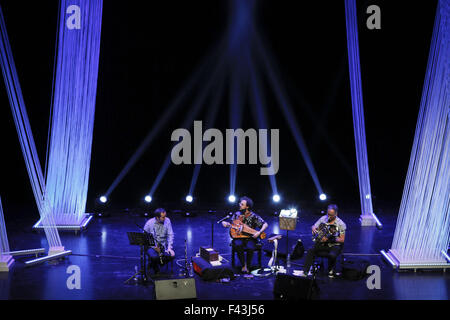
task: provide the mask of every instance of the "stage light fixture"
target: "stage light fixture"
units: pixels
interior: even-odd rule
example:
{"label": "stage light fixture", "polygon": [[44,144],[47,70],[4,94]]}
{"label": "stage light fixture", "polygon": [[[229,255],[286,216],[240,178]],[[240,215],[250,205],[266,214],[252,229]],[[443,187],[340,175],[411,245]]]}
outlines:
{"label": "stage light fixture", "polygon": [[146,201],[144,202],[150,203],[152,201],[152,197],[150,195],[146,195],[148,196],[145,196],[144,200]]}
{"label": "stage light fixture", "polygon": [[448,262],[450,263],[450,258],[448,254],[443,250],[440,252],[443,254],[447,261]]}
{"label": "stage light fixture", "polygon": [[67,250],[65,251],[59,252],[59,253],[42,257],[31,260],[25,262],[25,265],[26,267],[34,265],[48,261],[58,259],[68,255],[72,255],[72,251],[71,250]]}
{"label": "stage light fixture", "polygon": [[191,195],[187,195],[189,196],[186,196],[186,201],[190,203],[193,201],[193,197]]}
{"label": "stage light fixture", "polygon": [[107,201],[107,197],[105,196],[101,196],[99,199],[100,202],[102,203],[106,203]]}
{"label": "stage light fixture", "polygon": [[327,198],[326,194],[322,193],[323,194],[320,194],[319,198],[321,201],[325,201]]}
{"label": "stage light fixture", "polygon": [[278,194],[274,194],[272,198],[274,202],[279,202],[281,199],[279,195]]}
{"label": "stage light fixture", "polygon": [[236,197],[233,195],[229,195],[228,200],[230,203],[234,203],[236,201]]}
{"label": "stage light fixture", "polygon": [[394,269],[398,267],[398,264],[392,259],[391,258],[384,250],[381,250],[380,252],[385,259],[389,262]]}
{"label": "stage light fixture", "polygon": [[383,225],[382,224],[374,213],[371,213],[371,214],[373,217],[376,223],[376,225],[378,229],[382,229]]}

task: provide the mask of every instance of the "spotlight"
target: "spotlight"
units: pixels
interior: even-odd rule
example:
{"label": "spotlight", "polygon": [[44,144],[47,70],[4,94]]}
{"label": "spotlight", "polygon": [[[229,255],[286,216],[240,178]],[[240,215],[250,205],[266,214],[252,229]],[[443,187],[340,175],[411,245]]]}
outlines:
{"label": "spotlight", "polygon": [[144,200],[146,201],[144,202],[150,203],[152,201],[152,197],[150,195],[146,195],[148,196],[145,196]]}
{"label": "spotlight", "polygon": [[326,194],[322,193],[323,194],[320,194],[319,198],[321,201],[325,201],[327,198]]}
{"label": "spotlight", "polygon": [[191,195],[187,195],[189,196],[186,196],[186,201],[190,203],[191,202],[193,201],[193,197]]}
{"label": "spotlight", "polygon": [[274,194],[272,198],[274,202],[279,202],[280,200],[280,196],[278,194]]}
{"label": "spotlight", "polygon": [[107,201],[107,197],[105,196],[101,196],[99,199],[101,203],[106,203]]}
{"label": "spotlight", "polygon": [[236,197],[233,195],[229,195],[228,200],[230,203],[234,203],[236,201]]}

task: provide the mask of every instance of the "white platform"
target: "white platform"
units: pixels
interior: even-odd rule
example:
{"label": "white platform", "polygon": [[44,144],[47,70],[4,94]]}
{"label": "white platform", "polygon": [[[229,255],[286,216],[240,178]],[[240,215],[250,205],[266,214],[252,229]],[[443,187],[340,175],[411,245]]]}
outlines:
{"label": "white platform", "polygon": [[9,272],[9,271],[11,267],[14,262],[14,260],[11,255],[3,255],[1,256],[0,257],[0,272]]}
{"label": "white platform", "polygon": [[[86,213],[85,217],[83,219],[80,223],[79,225],[56,225],[57,230],[62,231],[75,231],[76,234],[79,231],[85,230],[90,221],[92,220],[94,215]],[[40,219],[33,227],[33,229],[38,230],[43,230],[44,228],[42,224]]]}
{"label": "white platform", "polygon": [[450,268],[450,263],[448,263],[444,257],[438,261],[422,261],[414,263],[401,261],[395,251],[396,250],[389,250],[387,253],[382,250],[382,254],[388,262],[392,265],[394,269],[401,270],[411,270],[415,271],[421,269],[441,269],[444,271]]}
{"label": "white platform", "polygon": [[376,226],[377,224],[376,220],[375,219],[372,215],[361,215],[359,221],[360,219],[361,225],[362,226]]}
{"label": "white platform", "polygon": [[48,256],[51,256],[62,252],[65,251],[64,248],[64,246],[59,246],[61,247],[50,247],[49,249]]}

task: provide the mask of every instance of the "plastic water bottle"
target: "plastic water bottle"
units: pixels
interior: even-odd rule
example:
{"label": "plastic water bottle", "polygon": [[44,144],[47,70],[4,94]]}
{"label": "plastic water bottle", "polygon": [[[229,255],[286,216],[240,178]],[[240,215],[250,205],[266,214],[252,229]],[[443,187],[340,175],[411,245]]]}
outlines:
{"label": "plastic water bottle", "polygon": [[194,275],[194,271],[192,263],[190,263],[189,266],[189,277],[191,277],[191,279]]}

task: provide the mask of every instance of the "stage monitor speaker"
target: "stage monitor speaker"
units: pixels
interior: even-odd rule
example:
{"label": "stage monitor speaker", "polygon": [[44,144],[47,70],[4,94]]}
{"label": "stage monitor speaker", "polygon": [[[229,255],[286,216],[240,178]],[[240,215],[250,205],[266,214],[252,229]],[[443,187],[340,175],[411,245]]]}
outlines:
{"label": "stage monitor speaker", "polygon": [[194,278],[182,278],[184,279],[179,279],[159,280],[155,281],[155,290],[156,300],[167,300],[190,299],[197,299],[195,280]]}
{"label": "stage monitor speaker", "polygon": [[284,274],[277,274],[275,283],[273,291],[275,300],[292,300],[296,301],[301,300],[308,300],[317,298],[319,293],[319,287],[318,287],[315,279]]}

